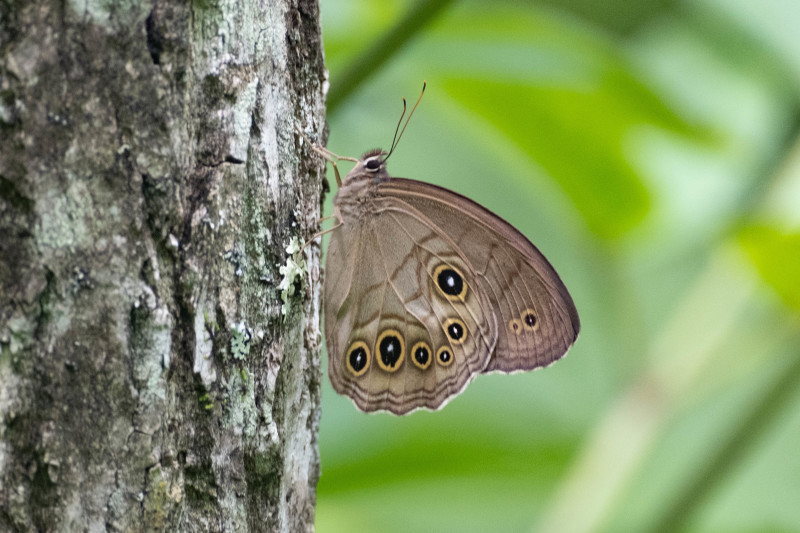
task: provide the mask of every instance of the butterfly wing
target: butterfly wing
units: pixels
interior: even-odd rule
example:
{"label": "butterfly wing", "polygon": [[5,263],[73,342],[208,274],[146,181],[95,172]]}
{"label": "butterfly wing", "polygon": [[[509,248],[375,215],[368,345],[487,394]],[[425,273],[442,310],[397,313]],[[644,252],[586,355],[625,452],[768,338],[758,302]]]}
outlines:
{"label": "butterfly wing", "polygon": [[342,226],[333,231],[327,252],[324,303],[329,375],[335,390],[352,398],[358,408],[365,411],[386,410],[403,415],[418,408],[438,409],[459,392],[488,364],[498,336],[498,327],[487,295],[476,289],[477,274],[453,241],[433,227],[424,216],[390,199],[378,203],[369,217],[353,220],[344,215]]}
{"label": "butterfly wing", "polygon": [[527,238],[503,219],[476,203],[452,191],[427,183],[394,177],[377,187],[379,198],[396,204],[394,208],[421,213],[431,226],[430,233],[445,235],[458,244],[458,249],[466,264],[466,269],[475,274],[476,292],[485,294],[495,314],[498,327],[498,337],[493,356],[483,371],[510,372],[528,370],[549,365],[564,355],[576,339],[580,328],[578,314],[570,294],[549,262]]}

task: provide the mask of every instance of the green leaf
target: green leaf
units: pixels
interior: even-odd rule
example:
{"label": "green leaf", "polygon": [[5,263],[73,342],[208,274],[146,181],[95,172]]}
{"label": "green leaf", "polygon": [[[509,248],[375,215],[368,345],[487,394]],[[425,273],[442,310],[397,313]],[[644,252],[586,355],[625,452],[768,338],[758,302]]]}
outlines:
{"label": "green leaf", "polygon": [[739,240],[747,255],[765,282],[771,286],[784,302],[788,306],[796,312],[800,312],[800,256],[800,233],[794,232],[786,232],[766,225],[754,226],[743,229],[740,234]]}

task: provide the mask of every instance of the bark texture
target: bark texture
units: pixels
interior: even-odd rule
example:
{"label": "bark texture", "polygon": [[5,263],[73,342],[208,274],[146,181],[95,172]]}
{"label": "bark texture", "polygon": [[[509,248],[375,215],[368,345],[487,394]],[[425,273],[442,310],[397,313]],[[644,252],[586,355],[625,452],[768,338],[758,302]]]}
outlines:
{"label": "bark texture", "polygon": [[304,251],[310,274],[293,278],[286,246],[294,236],[307,239],[316,230],[322,191],[322,162],[310,154],[296,127],[311,133],[323,131],[325,78],[316,0],[242,1],[72,2],[0,0],[0,531],[311,531],[319,468],[316,440],[319,414],[319,250]]}

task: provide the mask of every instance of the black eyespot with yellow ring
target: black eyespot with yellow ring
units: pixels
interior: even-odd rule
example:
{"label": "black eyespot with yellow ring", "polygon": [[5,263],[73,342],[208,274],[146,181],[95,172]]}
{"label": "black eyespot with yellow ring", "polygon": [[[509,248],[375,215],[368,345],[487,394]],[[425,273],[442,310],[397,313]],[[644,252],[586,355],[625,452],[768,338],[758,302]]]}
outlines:
{"label": "black eyespot with yellow ring", "polygon": [[534,331],[538,330],[539,326],[539,321],[535,311],[529,308],[521,313],[520,318],[522,324],[525,330],[530,331]]}
{"label": "black eyespot with yellow ring", "polygon": [[437,266],[433,273],[433,281],[438,290],[449,300],[464,301],[467,291],[467,284],[461,271],[455,267],[445,264]]}
{"label": "black eyespot with yellow ring", "polygon": [[414,365],[423,370],[427,369],[430,365],[433,359],[432,351],[429,345],[423,341],[421,341],[414,344],[410,351],[410,357]]}
{"label": "black eyespot with yellow ring", "polygon": [[449,346],[443,346],[438,349],[436,355],[436,360],[439,365],[444,367],[448,367],[452,364],[454,360],[454,356],[452,351]]}
{"label": "black eyespot with yellow ring", "polygon": [[443,329],[450,340],[455,344],[461,344],[467,339],[467,329],[463,321],[457,318],[448,318],[443,324]]}
{"label": "black eyespot with yellow ring", "polygon": [[523,330],[522,323],[520,319],[515,318],[510,320],[508,324],[510,331],[516,335],[519,335]]}
{"label": "black eyespot with yellow ring", "polygon": [[397,330],[391,329],[387,329],[382,332],[377,339],[375,347],[376,359],[380,368],[388,372],[395,372],[401,367],[404,359],[404,344],[402,335]]}
{"label": "black eyespot with yellow ring", "polygon": [[345,358],[345,365],[347,368],[354,376],[358,377],[366,373],[370,365],[371,359],[368,345],[362,341],[355,341],[350,347]]}

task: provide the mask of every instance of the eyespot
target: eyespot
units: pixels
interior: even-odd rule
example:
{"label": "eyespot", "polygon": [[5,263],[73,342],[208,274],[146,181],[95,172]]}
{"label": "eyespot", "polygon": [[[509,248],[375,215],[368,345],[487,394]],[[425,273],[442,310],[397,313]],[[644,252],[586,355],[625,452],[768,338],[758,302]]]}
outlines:
{"label": "eyespot", "polygon": [[525,330],[532,331],[538,330],[539,326],[539,321],[537,316],[534,310],[529,308],[521,313],[521,322]]}
{"label": "eyespot", "polygon": [[463,274],[456,268],[446,264],[442,264],[435,268],[433,275],[434,282],[439,291],[447,298],[451,300],[459,300],[463,301],[466,295],[467,289]]}
{"label": "eyespot", "polygon": [[377,157],[374,157],[367,160],[364,164],[365,168],[369,171],[374,172],[380,168],[381,164],[381,160]]}
{"label": "eyespot", "polygon": [[376,359],[380,368],[388,372],[394,372],[398,370],[402,364],[404,356],[404,345],[402,336],[397,330],[391,329],[387,329],[380,334],[376,342],[375,353],[376,351]]}
{"label": "eyespot", "polygon": [[436,360],[439,365],[445,367],[449,366],[453,363],[454,357],[452,352],[449,347],[443,346],[438,349],[436,355]]}
{"label": "eyespot", "polygon": [[466,340],[467,334],[467,330],[464,322],[456,318],[446,319],[443,325],[444,330],[449,339],[455,344],[461,344]]}
{"label": "eyespot", "polygon": [[432,361],[432,352],[429,345],[425,342],[421,341],[416,343],[415,343],[410,352],[410,356],[413,363],[418,367],[423,370],[427,369],[430,365]]}
{"label": "eyespot", "polygon": [[355,341],[350,347],[345,358],[346,366],[350,372],[354,374],[357,377],[363,375],[368,369],[370,365],[370,354],[369,349],[366,343],[362,341]]}
{"label": "eyespot", "polygon": [[521,320],[514,318],[516,319],[511,319],[508,324],[511,332],[517,335],[521,333],[523,329]]}

